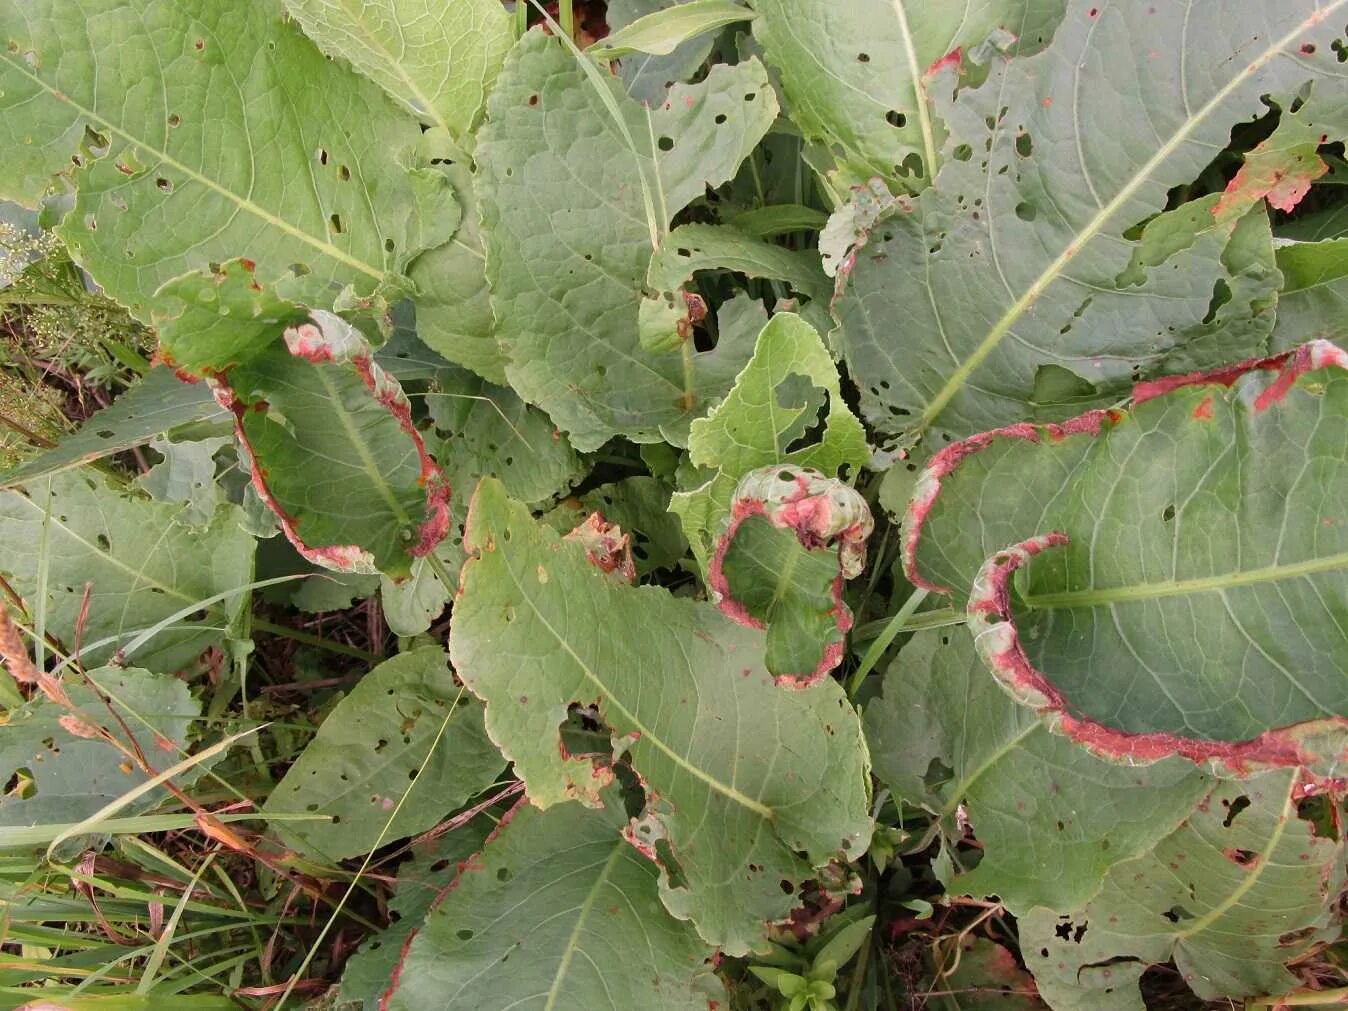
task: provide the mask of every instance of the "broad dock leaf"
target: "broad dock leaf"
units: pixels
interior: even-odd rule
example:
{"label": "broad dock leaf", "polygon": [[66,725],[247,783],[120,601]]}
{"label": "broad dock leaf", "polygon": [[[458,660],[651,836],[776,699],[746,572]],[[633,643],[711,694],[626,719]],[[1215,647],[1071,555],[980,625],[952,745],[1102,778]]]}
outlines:
{"label": "broad dock leaf", "polygon": [[[863,410],[877,429],[910,440],[928,431],[957,437],[1031,417],[1045,369],[1065,369],[1101,404],[1118,398],[1135,379],[1212,367],[1262,353],[1271,317],[1266,299],[1226,304],[1234,328],[1194,333],[1216,309],[1250,256],[1227,246],[1244,241],[1238,223],[1218,220],[1156,261],[1133,231],[1166,207],[1171,188],[1191,182],[1227,142],[1233,124],[1262,113],[1265,94],[1284,105],[1307,83],[1337,88],[1342,71],[1334,50],[1348,0],[1302,0],[1274,5],[1119,3],[1073,0],[1048,49],[1030,57],[994,58],[986,82],[950,97],[957,80],[953,67],[940,71],[931,91],[950,134],[934,185],[875,226],[850,275],[851,289],[838,301],[838,344],[861,391]],[[1263,332],[1243,317],[1265,317]]]}
{"label": "broad dock leaf", "polygon": [[475,155],[497,337],[508,356],[507,376],[522,398],[543,407],[579,450],[592,450],[617,433],[645,442],[659,440],[661,429],[699,416],[727,387],[705,384],[700,359],[688,339],[664,351],[641,346],[637,325],[647,272],[674,215],[702,192],[729,179],[776,117],[776,101],[764,67],[756,59],[714,68],[701,84],[675,86],[657,109],[643,107],[625,95],[616,79],[589,77],[563,42],[534,30],[513,49],[491,98]]}
{"label": "broad dock leaf", "polygon": [[978,865],[949,882],[949,891],[981,897],[996,895],[1018,916],[1038,905],[1053,909],[1074,909],[1092,898],[1110,868],[1147,850],[1185,818],[1212,787],[1212,779],[1177,756],[1148,766],[1129,767],[1106,762],[1051,731],[1042,717],[1011,699],[988,673],[965,629],[919,631],[898,655],[885,675],[883,695],[865,706],[864,723],[878,778],[904,799],[937,815],[948,839],[961,837],[956,811],[961,810],[984,850]]}
{"label": "broad dock leaf", "polygon": [[285,0],[286,8],[306,32],[326,53],[342,57],[413,111],[421,120],[443,129],[458,141],[473,129],[514,35],[510,16],[496,0],[455,0],[451,4],[420,0]]}
{"label": "broad dock leaf", "polygon": [[[192,527],[176,522],[184,507],[156,502],[114,486],[106,477],[87,471],[63,473],[31,483],[25,489],[0,492],[0,542],[5,545],[0,570],[30,605],[35,606],[45,577],[47,630],[73,650],[79,628],[84,662],[102,663],[137,634],[187,608],[189,615],[158,634],[132,658],[137,665],[168,673],[186,667],[205,647],[221,642],[224,630],[249,600],[245,586],[252,580],[254,540],[239,525],[241,514],[236,506],[221,507],[208,527]],[[237,588],[239,594],[204,606],[200,602]],[[81,622],[86,584],[89,588],[87,617]],[[204,617],[192,615],[193,604],[205,611]],[[115,642],[93,648],[92,644],[110,638]]]}
{"label": "broad dock leaf", "polygon": [[944,128],[935,117],[930,94],[933,72],[948,56],[958,66],[963,50],[979,46],[997,33],[1009,43],[1021,36],[1031,48],[1043,46],[1062,11],[1064,0],[944,0],[940,4],[911,0],[753,0],[759,15],[752,27],[770,65],[780,72],[791,118],[809,140],[828,146],[838,160],[837,183],[844,187],[879,177],[897,191],[921,189],[929,183],[941,162]]}
{"label": "broad dock leaf", "polygon": [[[332,822],[277,823],[281,840],[320,860],[335,861],[369,852],[381,837],[386,844],[427,829],[492,783],[505,765],[484,731],[481,704],[467,693],[460,694],[442,647],[430,646],[404,653],[373,668],[327,716],[316,734],[268,798],[263,812],[311,813],[332,816]],[[415,786],[403,801],[413,776],[424,766]]]}
{"label": "broad dock leaf", "polygon": [[1348,587],[1348,526],[1337,505],[1348,496],[1348,360],[1336,346],[1316,342],[1280,359],[1141,386],[1131,410],[1092,413],[1061,426],[1019,425],[974,437],[938,453],[919,480],[906,522],[906,559],[911,579],[969,600],[970,623],[982,655],[1008,690],[1087,746],[1118,759],[1148,761],[1175,752],[1237,772],[1301,763],[1331,774],[1348,755],[1348,638],[1337,614]]}
{"label": "broad dock leaf", "polygon": [[1145,1011],[1136,982],[1149,966],[1173,960],[1181,976],[1199,997],[1210,1000],[1285,993],[1298,983],[1284,965],[1310,952],[1318,942],[1339,936],[1337,928],[1328,926],[1344,880],[1343,840],[1321,836],[1297,808],[1306,791],[1295,770],[1283,770],[1242,783],[1218,783],[1186,821],[1145,853],[1112,869],[1100,893],[1085,907],[1062,915],[1040,909],[1021,919],[1021,949],[1043,995],[1057,1011]]}
{"label": "broad dock leaf", "polygon": [[451,1011],[511,1007],[608,1011],[650,1008],[672,1011],[704,1011],[726,995],[708,965],[711,952],[688,924],[672,919],[659,903],[658,869],[622,836],[626,821],[618,786],[606,788],[601,811],[568,802],[540,812],[523,801],[508,814],[480,854],[465,864],[411,939],[384,1002],[384,1011]]}
{"label": "broad dock leaf", "polygon": [[571,798],[597,805],[610,770],[566,753],[558,733],[571,705],[594,706],[647,788],[648,811],[633,833],[662,863],[662,896],[675,916],[692,919],[706,941],[741,954],[757,944],[765,921],[784,917],[795,904],[795,889],[818,865],[859,854],[871,834],[865,801],[866,751],[858,720],[840,687],[829,678],[803,691],[778,688],[763,667],[763,634],[737,626],[708,604],[677,598],[660,588],[618,585],[586,560],[584,548],[533,521],[526,507],[507,498],[498,481],[483,480],[469,510],[467,546],[473,555],[465,565],[451,625],[450,649],[455,667],[467,686],[487,701],[487,730],[515,766],[533,803],[545,809]]}
{"label": "broad dock leaf", "polygon": [[107,293],[147,320],[157,287],[174,277],[243,255],[256,262],[259,281],[298,301],[326,307],[346,284],[369,293],[387,273],[401,271],[417,251],[449,237],[435,218],[448,190],[438,173],[409,168],[420,134],[415,118],[398,112],[379,87],[327,58],[268,0],[233,6],[206,0],[96,0],[76,6],[56,0],[4,6],[0,20],[0,144],[7,152],[0,194],[33,206],[59,172],[67,173],[79,192],[59,231],[72,252]]}

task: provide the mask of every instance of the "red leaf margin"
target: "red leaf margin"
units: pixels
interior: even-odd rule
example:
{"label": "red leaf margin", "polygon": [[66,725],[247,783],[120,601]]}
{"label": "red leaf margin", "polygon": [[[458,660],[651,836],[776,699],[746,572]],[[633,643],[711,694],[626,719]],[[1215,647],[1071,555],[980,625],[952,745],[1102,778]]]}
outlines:
{"label": "red leaf margin", "polygon": [[[974,582],[967,605],[968,627],[981,658],[999,683],[1019,702],[1045,718],[1050,728],[1108,761],[1147,764],[1177,754],[1220,773],[1242,777],[1277,768],[1301,767],[1307,770],[1301,795],[1327,791],[1341,795],[1348,790],[1348,778],[1337,774],[1348,761],[1348,717],[1333,716],[1271,729],[1256,737],[1238,742],[1197,739],[1164,732],[1130,733],[1072,713],[1065,697],[1026,655],[1014,617],[1010,587],[1013,574],[1036,554],[1070,543],[1066,533],[1055,531],[1031,537],[996,553],[984,563]],[[948,446],[934,457],[920,477],[904,519],[903,562],[906,575],[915,585],[946,594],[952,591],[926,580],[918,570],[916,554],[925,520],[940,494],[942,480],[964,460],[1000,439],[1060,440],[1077,435],[1097,436],[1128,416],[1121,410],[1095,410],[1061,424],[1019,424],[979,434]],[[1242,376],[1255,371],[1277,371],[1277,376],[1255,399],[1251,409],[1260,413],[1283,401],[1301,375],[1327,367],[1348,369],[1348,354],[1329,341],[1317,340],[1286,353],[1218,369],[1146,382],[1134,387],[1133,407],[1181,388],[1201,385],[1230,387]]]}
{"label": "red leaf margin", "polygon": [[[315,309],[309,314],[312,321],[286,328],[283,335],[290,354],[314,365],[351,365],[373,398],[394,416],[415,447],[420,465],[419,483],[426,489],[426,518],[419,527],[417,543],[407,550],[414,557],[426,556],[448,535],[451,523],[449,503],[452,490],[442,470],[429,453],[411,415],[411,404],[399,383],[375,362],[372,348],[359,332],[331,313]],[[242,418],[254,406],[243,403],[228,383],[228,372],[206,377],[216,401],[233,415],[237,441],[250,466],[251,482],[260,499],[275,514],[287,539],[305,559],[328,569],[345,572],[378,572],[370,553],[359,544],[310,546],[304,542],[294,517],[288,514],[273,494],[244,427]],[[338,336],[337,324],[349,331],[350,336]]]}
{"label": "red leaf margin", "polygon": [[[748,479],[762,471],[778,475],[792,473],[796,487],[779,501],[769,502],[766,498],[741,494],[744,482],[737,489],[732,505],[729,524],[719,539],[708,569],[707,584],[717,608],[737,623],[748,628],[765,629],[765,623],[734,598],[724,568],[725,557],[740,526],[750,517],[761,516],[777,528],[792,530],[803,547],[815,549],[837,544],[840,570],[830,586],[834,605],[830,612],[843,636],[852,628],[854,617],[841,596],[845,580],[858,574],[864,567],[867,541],[874,527],[867,508],[864,518],[837,531],[831,494],[840,483],[811,468],[776,465],[749,472]],[[804,689],[814,685],[842,662],[846,642],[841,639],[826,646],[817,667],[810,672],[775,674],[774,683],[780,686]]]}

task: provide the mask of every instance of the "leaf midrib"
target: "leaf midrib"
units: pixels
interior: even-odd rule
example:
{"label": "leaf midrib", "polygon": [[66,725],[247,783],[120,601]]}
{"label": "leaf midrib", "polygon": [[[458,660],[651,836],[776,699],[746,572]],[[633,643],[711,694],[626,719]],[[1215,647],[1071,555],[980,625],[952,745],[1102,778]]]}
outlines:
{"label": "leaf midrib", "polygon": [[353,423],[350,413],[342,407],[340,395],[327,369],[320,365],[318,369],[318,376],[331,401],[335,406],[338,419],[361,464],[361,469],[365,471],[376,490],[385,501],[397,521],[404,526],[410,525],[412,521],[383,475],[370,449]]}
{"label": "leaf midrib", "polygon": [[384,273],[381,267],[373,266],[274,214],[247,198],[223,186],[199,171],[179,161],[161,149],[115,125],[107,118],[75,101],[68,95],[52,87],[6,53],[0,52],[0,58],[15,71],[35,84],[54,100],[66,104],[88,119],[99,129],[116,135],[126,142],[136,146],[206,188],[231,201],[240,209],[322,252],[332,258],[375,279],[381,279]]}
{"label": "leaf midrib", "polygon": [[1318,10],[1242,68],[1194,114],[1190,116],[1068,243],[1026,290],[997,320],[979,345],[951,375],[923,409],[918,424],[919,431],[929,428],[983,362],[999,345],[1020,318],[1151,176],[1185,141],[1196,126],[1209,116],[1252,75],[1281,53],[1309,28],[1324,20],[1345,4],[1348,0],[1335,0],[1329,7]]}
{"label": "leaf midrib", "polygon": [[1255,885],[1272,861],[1272,857],[1292,818],[1292,805],[1297,777],[1291,777],[1284,803],[1265,849],[1243,875],[1239,883],[1228,896],[1206,913],[1182,930],[1174,931],[1175,941],[1186,939],[1203,931],[1239,902]]}
{"label": "leaf midrib", "polygon": [[911,76],[916,113],[922,138],[925,158],[923,175],[928,179],[933,179],[936,169],[936,158],[935,143],[930,114],[927,108],[922,80],[924,71],[919,63],[903,0],[892,0],[892,4],[898,23]]}
{"label": "leaf midrib", "polygon": [[1300,562],[1209,576],[1134,585],[1026,596],[1025,605],[1033,610],[1059,607],[1085,607],[1189,595],[1205,592],[1218,592],[1228,589],[1299,578],[1320,573],[1348,568],[1348,551]]}
{"label": "leaf midrib", "polygon": [[577,919],[569,935],[551,985],[543,1011],[555,1011],[562,984],[568,972],[575,953],[578,949],[582,929],[585,924],[602,888],[606,883],[624,849],[629,844],[620,836],[579,908]]}

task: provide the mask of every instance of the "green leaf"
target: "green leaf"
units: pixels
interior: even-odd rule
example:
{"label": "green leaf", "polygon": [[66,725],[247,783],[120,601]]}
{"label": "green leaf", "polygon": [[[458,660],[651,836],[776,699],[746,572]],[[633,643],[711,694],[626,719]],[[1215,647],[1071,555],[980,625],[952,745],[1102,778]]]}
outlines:
{"label": "green leaf", "polygon": [[1175,752],[1239,772],[1286,764],[1336,767],[1345,746],[1348,644],[1333,605],[1348,578],[1348,524],[1341,523],[1336,504],[1348,491],[1348,379],[1343,351],[1319,342],[1280,359],[1141,386],[1131,411],[1093,412],[1063,426],[1019,426],[975,437],[939,453],[921,477],[909,511],[905,557],[910,578],[930,588],[969,594],[970,627],[990,669],[1013,695],[1101,754],[1142,762]]}
{"label": "green leaf", "polygon": [[902,0],[852,0],[843,6],[829,0],[755,0],[754,32],[770,65],[780,72],[791,116],[807,139],[829,147],[837,153],[839,184],[854,185],[877,175],[896,188],[918,190],[929,181],[940,162],[943,131],[932,110],[933,72],[949,53],[958,65],[961,50],[979,45],[996,33],[1010,31],[1032,46],[1041,45],[1061,13],[1064,0],[1001,0],[928,4]]}
{"label": "green leaf", "polygon": [[139,486],[158,501],[186,504],[174,520],[191,526],[204,526],[210,523],[220,504],[226,501],[222,487],[215,480],[216,465],[215,454],[234,441],[229,434],[198,440],[173,441],[167,438],[156,438],[151,441],[150,448],[164,458],[138,479]]}
{"label": "green leaf", "polygon": [[864,853],[870,832],[865,795],[866,754],[856,717],[839,687],[831,679],[800,691],[779,690],[763,668],[763,637],[730,622],[710,605],[673,597],[662,588],[619,585],[587,561],[583,547],[533,522],[526,507],[507,499],[498,481],[484,480],[470,508],[468,548],[475,554],[465,566],[451,624],[450,651],[463,682],[487,702],[487,728],[525,781],[532,803],[545,808],[575,797],[594,804],[611,772],[559,750],[559,729],[571,704],[593,705],[648,788],[648,811],[631,834],[661,859],[664,904],[679,918],[692,918],[704,939],[737,955],[757,945],[764,921],[784,917],[796,903],[795,886],[828,860]]}
{"label": "green leaf", "polygon": [[657,868],[622,837],[627,821],[617,785],[603,790],[604,809],[597,812],[571,802],[540,811],[521,801],[474,862],[466,864],[411,940],[384,1005],[386,1011],[408,1011],[515,1006],[626,1011],[637,1008],[701,1011],[727,996],[707,964],[711,954],[689,925],[673,919],[660,907]]}
{"label": "green leaf", "polygon": [[714,68],[702,84],[674,87],[660,109],[647,109],[622,95],[617,82],[605,76],[590,77],[561,41],[534,30],[516,46],[489,101],[489,121],[483,126],[477,151],[479,189],[498,338],[510,358],[506,376],[523,399],[543,407],[579,450],[591,451],[617,433],[642,442],[660,440],[662,427],[677,426],[702,413],[727,387],[706,381],[704,363],[717,353],[695,354],[688,337],[671,350],[657,352],[641,347],[637,323],[648,268],[672,216],[698,195],[730,178],[776,116],[776,103],[764,68],[755,60]]}
{"label": "green leaf", "polygon": [[373,668],[327,716],[317,733],[267,799],[262,811],[330,815],[332,822],[277,823],[279,837],[303,853],[330,862],[370,852],[378,842],[388,843],[425,830],[488,786],[502,770],[503,761],[484,731],[481,705],[457,687],[442,647],[430,646],[404,653]]}
{"label": "green leaf", "polygon": [[750,20],[755,16],[753,11],[732,0],[688,0],[682,3],[653,11],[620,28],[589,48],[588,55],[601,59],[613,59],[635,53],[668,56],[687,41],[735,23]]}
{"label": "green leaf", "polygon": [[[156,502],[124,492],[101,476],[87,472],[58,474],[47,481],[29,483],[26,491],[0,492],[0,543],[7,545],[0,570],[30,606],[45,605],[46,629],[71,649],[79,639],[85,664],[104,662],[140,632],[183,610],[206,610],[205,618],[188,617],[175,621],[133,656],[136,663],[155,671],[173,672],[190,664],[207,646],[221,642],[223,627],[230,625],[248,601],[243,588],[252,578],[254,540],[240,529],[238,507],[221,507],[208,527],[189,527],[177,521],[183,507]],[[239,594],[204,605],[209,599],[236,588]],[[81,621],[86,585],[90,586],[87,618]]]}
{"label": "green leaf", "polygon": [[466,367],[499,386],[506,383],[505,367],[507,359],[497,340],[488,284],[484,270],[485,256],[477,194],[471,173],[461,162],[440,167],[452,182],[462,207],[462,218],[451,240],[418,256],[409,269],[409,276],[416,286],[416,336],[446,359]]}
{"label": "green leaf", "polygon": [[[0,193],[33,206],[58,172],[67,172],[79,192],[60,229],[61,237],[108,294],[146,320],[158,285],[176,276],[242,255],[257,263],[257,280],[298,301],[321,305],[346,284],[369,293],[386,273],[401,271],[419,249],[441,243],[450,229],[436,221],[449,194],[438,174],[408,169],[421,134],[413,117],[398,114],[378,87],[324,56],[268,1],[231,9],[207,0],[95,0],[76,9],[54,0],[5,9],[0,29],[9,46],[0,50],[0,142],[9,153]],[[113,79],[135,89],[110,88]]]}
{"label": "green leaf", "polygon": [[[77,735],[59,721],[76,715],[82,725],[91,728],[103,727],[125,744],[125,734],[97,693],[80,678],[72,677],[64,684],[74,711],[40,696],[7,714],[4,734],[0,736],[0,774],[6,783],[20,782],[23,792],[0,795],[0,827],[33,826],[49,823],[78,823],[150,778],[129,762],[122,753],[105,740]],[[175,763],[200,706],[182,681],[136,668],[102,668],[91,671],[87,678],[112,700],[113,708],[129,726],[146,757],[160,770]],[[160,787],[137,798],[124,812],[144,810],[168,798],[167,791]]]}
{"label": "green leaf", "polygon": [[409,575],[414,559],[431,551],[449,532],[448,487],[411,421],[410,406],[398,383],[380,368],[363,336],[340,317],[315,309],[311,322],[285,330],[286,348],[274,348],[230,370],[226,377],[211,380],[220,396],[231,403],[242,450],[250,462],[254,487],[277,515],[288,538],[308,561],[341,571],[382,572],[394,578]]}
{"label": "green leaf", "polygon": [[649,284],[657,291],[675,291],[685,285],[698,270],[728,270],[753,278],[765,278],[786,281],[800,294],[817,303],[826,303],[832,295],[832,285],[821,271],[818,256],[766,242],[728,225],[688,224],[675,228],[652,260],[648,278]]}
{"label": "green leaf", "polygon": [[842,597],[843,582],[860,574],[865,565],[866,543],[874,527],[866,500],[848,485],[810,469],[776,465],[749,472],[739,483],[733,497],[729,521],[708,569],[707,584],[716,605],[736,622],[751,628],[767,628],[766,667],[783,684],[809,684],[821,678],[843,660],[845,634],[854,620]]}
{"label": "green leaf", "polygon": [[205,385],[182,382],[169,368],[157,367],[108,406],[93,414],[78,430],[63,438],[57,446],[0,475],[0,488],[9,488],[56,474],[146,443],[156,436],[180,425],[209,420],[227,420],[228,416],[211,397],[210,391]]}
{"label": "green leaf", "polygon": [[415,932],[419,931],[436,899],[450,887],[460,872],[460,865],[467,862],[482,848],[493,826],[486,816],[479,817],[423,844],[415,844],[409,859],[400,866],[388,905],[390,923],[385,929],[367,938],[356,953],[347,962],[341,977],[339,1004],[354,1003],[363,1011],[380,1011],[379,1003],[403,956],[403,946]]}
{"label": "green leaf", "polygon": [[1070,910],[1090,900],[1113,865],[1143,853],[1177,825],[1211,789],[1212,779],[1178,756],[1137,768],[1108,763],[1053,732],[1041,717],[1013,700],[988,674],[964,629],[918,631],[890,665],[883,682],[883,695],[866,705],[864,724],[877,775],[899,797],[932,813],[949,839],[961,838],[960,817],[968,820],[982,847],[982,858],[975,868],[956,876],[947,889],[955,894],[996,895],[1018,916],[1037,906]]}
{"label": "green leaf", "polygon": [[510,16],[496,0],[455,0],[451,5],[423,0],[377,0],[373,2],[346,0],[286,0],[286,9],[324,52],[343,58],[406,105],[422,120],[445,130],[458,141],[473,129],[514,35]]}
{"label": "green leaf", "polygon": [[1210,1000],[1286,993],[1298,980],[1283,967],[1339,933],[1336,928],[1326,929],[1343,880],[1343,841],[1318,835],[1297,809],[1303,793],[1296,771],[1284,770],[1243,783],[1219,783],[1188,819],[1146,853],[1113,869],[1100,893],[1085,907],[1064,915],[1039,909],[1020,919],[1022,951],[1043,995],[1058,1011],[1143,1011],[1144,1004],[1135,983],[1149,966],[1174,960],[1180,975],[1199,997]]}
{"label": "green leaf", "polygon": [[307,312],[300,306],[277,295],[273,288],[260,284],[256,278],[256,264],[246,259],[235,259],[207,270],[191,272],[167,281],[158,290],[153,316],[159,339],[160,357],[175,368],[190,375],[220,374],[279,345],[284,327],[304,322]]}
{"label": "green leaf", "polygon": [[762,238],[799,231],[817,231],[824,227],[827,216],[813,208],[792,204],[781,204],[756,208],[740,213],[730,220],[731,226],[753,237]]}
{"label": "green leaf", "polygon": [[[709,566],[715,541],[729,517],[734,490],[744,474],[763,466],[788,464],[813,468],[831,477],[845,467],[858,468],[870,458],[863,428],[843,402],[837,369],[815,330],[798,316],[784,312],[774,317],[758,336],[753,358],[739,375],[731,392],[707,417],[692,422],[688,457],[697,467],[716,468],[714,476],[699,487],[675,494],[670,508],[679,515],[693,550],[704,570]],[[817,441],[807,438],[822,411],[825,428]]]}
{"label": "green leaf", "polygon": [[[1264,112],[1263,95],[1284,104],[1310,81],[1329,87],[1341,71],[1331,47],[1341,28],[1312,0],[1228,10],[1074,0],[1049,49],[1034,56],[993,60],[986,82],[950,97],[957,81],[953,67],[939,72],[931,93],[950,134],[935,185],[876,226],[850,274],[851,288],[838,302],[838,345],[859,383],[863,410],[876,429],[911,440],[926,432],[961,436],[1030,417],[1040,368],[1070,368],[1104,404],[1118,398],[1135,379],[1207,368],[1263,353],[1265,331],[1243,317],[1266,315],[1264,300],[1229,302],[1225,325],[1214,332],[1202,328],[1242,272],[1257,269],[1236,223],[1216,221],[1156,265],[1134,230],[1166,207],[1171,188],[1192,182],[1228,139],[1233,124]],[[1202,46],[1180,44],[1179,39],[1204,39]]]}
{"label": "green leaf", "polygon": [[1272,337],[1272,346],[1278,350],[1285,350],[1311,339],[1348,340],[1348,237],[1317,242],[1295,242],[1279,245],[1276,251],[1277,265],[1283,276],[1283,285],[1278,301],[1277,318]]}
{"label": "green leaf", "polygon": [[[414,559],[409,577],[397,582],[383,575],[379,580],[380,600],[384,617],[395,635],[407,637],[426,633],[444,611],[452,596],[453,587],[446,587],[427,557]],[[456,579],[464,560],[461,532],[452,532],[435,550],[435,557],[451,579]]]}
{"label": "green leaf", "polygon": [[492,384],[466,371],[448,366],[438,372],[434,386],[426,395],[427,410],[441,439],[431,447],[453,487],[466,499],[482,476],[498,477],[510,495],[530,504],[544,502],[565,491],[581,479],[586,471],[582,459],[542,411],[525,403],[512,389]]}

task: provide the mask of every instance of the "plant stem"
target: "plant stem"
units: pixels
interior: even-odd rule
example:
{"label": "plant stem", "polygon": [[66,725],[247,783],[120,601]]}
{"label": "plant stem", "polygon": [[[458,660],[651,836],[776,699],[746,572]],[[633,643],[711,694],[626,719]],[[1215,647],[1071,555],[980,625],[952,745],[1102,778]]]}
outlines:
{"label": "plant stem", "polygon": [[1348,1006],[1348,987],[1321,991],[1296,993],[1276,997],[1250,998],[1246,1003],[1246,1011],[1262,1011],[1274,1009],[1296,1007],[1307,1007]]}
{"label": "plant stem", "polygon": [[576,38],[573,0],[559,0],[559,21],[563,32],[566,37],[573,40]]}
{"label": "plant stem", "polygon": [[[952,607],[930,609],[912,617],[904,630],[910,631],[944,627],[964,624],[966,620],[965,616]],[[889,626],[889,618],[869,622],[857,628],[853,633],[852,638],[854,642],[865,642],[875,639]]]}
{"label": "plant stem", "polygon": [[864,680],[897,636],[908,627],[908,622],[927,595],[927,590],[919,588],[911,594],[900,609],[888,622],[883,632],[871,643],[859,664],[849,680],[847,691],[849,698],[853,698]]}

